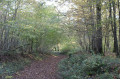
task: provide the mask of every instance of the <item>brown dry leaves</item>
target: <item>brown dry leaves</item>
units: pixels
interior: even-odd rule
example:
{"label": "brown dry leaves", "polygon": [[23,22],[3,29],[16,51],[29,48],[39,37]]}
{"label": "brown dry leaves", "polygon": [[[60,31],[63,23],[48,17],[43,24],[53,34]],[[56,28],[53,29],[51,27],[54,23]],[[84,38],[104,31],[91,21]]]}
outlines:
{"label": "brown dry leaves", "polygon": [[25,68],[24,71],[19,72],[19,76],[18,74],[16,74],[14,79],[57,79],[57,66],[60,60],[66,57],[67,56],[50,56],[46,59],[41,61],[37,61],[33,62],[30,66]]}

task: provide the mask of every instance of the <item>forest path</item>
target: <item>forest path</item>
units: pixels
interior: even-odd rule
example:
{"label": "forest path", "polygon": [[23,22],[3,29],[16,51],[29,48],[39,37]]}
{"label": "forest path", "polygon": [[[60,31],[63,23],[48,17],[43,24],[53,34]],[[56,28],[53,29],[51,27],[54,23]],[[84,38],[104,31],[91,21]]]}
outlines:
{"label": "forest path", "polygon": [[57,68],[59,61],[60,63],[61,59],[63,59],[67,56],[60,55],[58,56],[50,56],[47,58],[41,61],[37,61],[33,62],[30,66],[25,67],[25,69],[17,74],[17,76],[16,74],[14,79],[58,79],[57,76],[57,72],[58,66]]}

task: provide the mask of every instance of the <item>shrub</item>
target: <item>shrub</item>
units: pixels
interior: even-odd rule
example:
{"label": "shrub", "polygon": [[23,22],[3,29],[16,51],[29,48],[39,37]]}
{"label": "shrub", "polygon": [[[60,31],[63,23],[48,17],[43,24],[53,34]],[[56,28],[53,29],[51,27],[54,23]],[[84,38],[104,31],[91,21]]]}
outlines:
{"label": "shrub", "polygon": [[114,75],[113,74],[105,73],[104,74],[98,75],[97,79],[114,79]]}
{"label": "shrub", "polygon": [[83,61],[89,56],[87,54],[83,54],[81,55],[74,55],[70,58],[67,58],[63,60],[59,63],[59,70],[60,76],[61,76],[66,79],[82,79],[83,76],[80,76],[79,72],[80,74],[81,72],[81,66],[80,65],[82,62]]}
{"label": "shrub", "polygon": [[116,58],[105,57],[98,55],[88,55],[82,54],[80,55],[75,55],[70,58],[69,58],[62,60],[59,64],[59,72],[60,76],[66,79],[113,79],[113,77],[114,77],[118,78],[119,74],[118,71],[120,70],[119,65],[120,67],[119,61],[120,63],[120,60]]}
{"label": "shrub", "polygon": [[104,72],[105,71],[101,69],[104,68],[106,65],[103,61],[101,56],[97,55],[92,55],[94,56],[91,56],[86,59],[82,62],[81,66],[84,71],[85,74],[86,72],[86,75],[92,75],[99,74]]}
{"label": "shrub", "polygon": [[15,61],[3,63],[0,63],[0,78],[2,75],[3,78],[1,79],[6,79],[4,77],[7,75],[12,75],[16,72],[20,70],[23,70],[25,66],[29,64],[31,61],[28,59],[20,59],[19,61]]}

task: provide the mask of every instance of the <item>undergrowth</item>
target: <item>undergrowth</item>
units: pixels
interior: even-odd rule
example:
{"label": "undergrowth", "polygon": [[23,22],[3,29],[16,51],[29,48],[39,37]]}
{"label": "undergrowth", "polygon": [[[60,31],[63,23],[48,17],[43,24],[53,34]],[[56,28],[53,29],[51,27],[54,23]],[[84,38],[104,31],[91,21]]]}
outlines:
{"label": "undergrowth", "polygon": [[9,62],[1,62],[0,65],[0,77],[1,79],[5,79],[5,77],[11,76],[12,78],[11,74],[12,75],[18,71],[21,70],[25,69],[24,68],[24,66],[28,65],[31,61],[29,59],[23,58],[25,59],[21,59]]}
{"label": "undergrowth", "polygon": [[18,56],[20,57],[16,59],[18,60],[14,59],[10,60],[12,61],[8,61],[8,58],[7,61],[1,61],[0,64],[0,79],[11,79],[14,77],[12,75],[16,73],[21,70],[25,70],[24,69],[25,66],[30,64],[33,60],[42,60],[45,56],[44,55],[36,54],[28,54],[24,55],[22,58],[22,56]]}
{"label": "undergrowth", "polygon": [[59,63],[59,72],[58,70],[60,77],[61,75],[62,79],[120,79],[120,59],[116,58],[106,57],[98,55],[90,55],[86,54],[83,54],[79,55],[74,55],[70,58],[67,58],[63,60]]}

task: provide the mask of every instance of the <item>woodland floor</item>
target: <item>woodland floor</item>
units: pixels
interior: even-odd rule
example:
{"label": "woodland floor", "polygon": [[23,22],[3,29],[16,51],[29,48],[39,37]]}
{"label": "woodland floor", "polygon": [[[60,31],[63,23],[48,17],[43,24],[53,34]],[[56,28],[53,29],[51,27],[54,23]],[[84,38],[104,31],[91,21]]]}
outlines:
{"label": "woodland floor", "polygon": [[25,69],[24,70],[19,72],[15,75],[14,79],[60,79],[58,78],[57,77],[58,74],[57,73],[58,66],[57,68],[59,61],[60,63],[60,60],[65,58],[66,56],[61,55],[59,56],[50,56],[47,58],[41,61],[37,61],[33,62],[30,66],[25,67]]}

